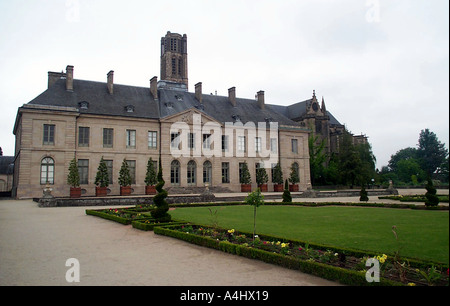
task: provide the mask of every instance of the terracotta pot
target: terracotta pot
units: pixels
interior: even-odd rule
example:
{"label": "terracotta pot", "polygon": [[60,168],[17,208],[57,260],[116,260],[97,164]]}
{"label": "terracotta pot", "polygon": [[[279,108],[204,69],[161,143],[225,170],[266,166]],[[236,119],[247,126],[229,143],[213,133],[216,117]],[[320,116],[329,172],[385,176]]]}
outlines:
{"label": "terracotta pot", "polygon": [[148,195],[152,195],[156,194],[156,187],[154,186],[146,186],[145,189],[145,194]]}
{"label": "terracotta pot", "polygon": [[121,186],[120,189],[120,195],[122,196],[126,196],[131,195],[131,190],[132,192],[131,186]]}
{"label": "terracotta pot", "polygon": [[96,190],[96,196],[99,197],[107,196],[107,194],[108,188],[106,187],[98,187],[97,185]]}
{"label": "terracotta pot", "polygon": [[283,192],[284,190],[284,185],[282,184],[274,184],[274,192]]}
{"label": "terracotta pot", "polygon": [[267,192],[268,190],[268,185],[266,184],[262,184],[257,186],[259,187],[261,192]]}
{"label": "terracotta pot", "polygon": [[81,197],[81,187],[70,187],[70,197],[73,198],[77,198]]}
{"label": "terracotta pot", "polygon": [[299,191],[299,187],[298,184],[293,184],[295,185],[289,185],[289,191],[293,192],[297,192]]}
{"label": "terracotta pot", "polygon": [[251,192],[251,184],[241,184],[241,192]]}

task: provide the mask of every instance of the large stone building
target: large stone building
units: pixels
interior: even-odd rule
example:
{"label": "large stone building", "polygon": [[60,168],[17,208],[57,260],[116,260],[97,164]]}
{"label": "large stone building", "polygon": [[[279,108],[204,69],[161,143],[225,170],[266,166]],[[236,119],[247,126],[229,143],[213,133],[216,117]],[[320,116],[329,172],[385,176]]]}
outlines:
{"label": "large stone building", "polygon": [[288,178],[292,167],[299,169],[300,190],[311,188],[310,179],[308,143],[309,128],[281,109],[266,104],[263,91],[258,91],[255,99],[238,98],[236,87],[230,87],[228,97],[202,93],[202,83],[197,83],[193,92],[188,92],[187,37],[168,32],[161,40],[161,81],[153,76],[148,87],[142,87],[114,84],[114,71],[107,73],[106,83],[74,79],[74,67],[69,65],[64,72],[48,72],[48,88],[41,94],[18,109],[14,130],[16,138],[13,194],[18,198],[41,197],[45,185],[51,184],[53,196],[69,196],[67,180],[70,161],[76,157],[85,197],[95,195],[95,177],[101,157],[106,161],[110,179],[110,195],[119,195],[118,175],[123,159],[127,161],[132,173],[134,195],[144,194],[146,166],[150,157],[155,161],[161,160],[166,187],[169,191],[202,188],[207,184],[212,188],[219,188],[223,191],[240,191],[240,170],[246,162],[250,171],[254,189],[256,168],[264,167],[269,170],[269,191],[273,189],[270,174],[270,168],[279,161],[284,177]]}

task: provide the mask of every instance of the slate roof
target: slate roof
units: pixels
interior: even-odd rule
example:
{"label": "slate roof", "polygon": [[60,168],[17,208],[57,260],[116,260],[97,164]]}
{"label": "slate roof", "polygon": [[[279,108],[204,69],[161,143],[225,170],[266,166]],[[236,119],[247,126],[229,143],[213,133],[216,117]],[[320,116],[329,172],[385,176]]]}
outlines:
{"label": "slate roof", "polygon": [[[301,126],[267,104],[264,110],[260,110],[255,99],[248,99],[236,98],[237,106],[233,107],[227,96],[207,95],[202,95],[202,107],[195,97],[195,93],[162,88],[158,89],[158,102],[152,97],[149,87],[140,87],[114,84],[114,91],[112,95],[108,92],[106,83],[81,80],[73,80],[73,92],[66,91],[65,79],[59,79],[56,83],[28,103],[32,105],[46,105],[68,107],[79,109],[80,113],[117,116],[154,119],[164,118],[181,112],[191,108],[195,108],[222,123],[233,122],[237,115],[244,124],[249,121],[258,122],[274,121],[281,125]],[[135,111],[131,112],[126,111],[128,106],[132,106]],[[86,101],[89,106],[85,109],[81,107]]]}
{"label": "slate roof", "polygon": [[0,156],[0,174],[4,174],[8,175],[13,174],[14,164],[14,156]]}
{"label": "slate roof", "polygon": [[[153,119],[159,118],[158,104],[154,101],[149,88],[131,86],[114,84],[114,91],[112,95],[108,93],[106,83],[80,80],[74,80],[74,88],[73,92],[66,91],[65,79],[60,79],[45,91],[34,99],[29,102],[29,104],[58,106],[79,108],[80,113],[103,115],[120,116]],[[81,102],[88,102],[88,109],[81,108]],[[128,112],[126,107],[131,105],[135,110],[132,112]]]}
{"label": "slate roof", "polygon": [[[298,118],[305,114],[307,110],[307,105],[311,103],[313,99],[303,101],[288,106],[274,105],[270,105],[273,109],[281,114],[282,114],[292,120],[293,119]],[[341,124],[328,110],[327,113],[328,117],[329,115],[330,120],[330,124],[335,125],[341,125]]]}

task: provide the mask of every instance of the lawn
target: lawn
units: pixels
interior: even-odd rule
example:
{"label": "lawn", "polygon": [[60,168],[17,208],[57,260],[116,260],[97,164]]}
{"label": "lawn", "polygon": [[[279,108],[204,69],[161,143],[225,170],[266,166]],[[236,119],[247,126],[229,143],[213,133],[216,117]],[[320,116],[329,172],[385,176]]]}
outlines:
{"label": "lawn", "polygon": [[[357,207],[315,207],[269,206],[260,206],[257,211],[256,229],[257,233],[273,235],[290,239],[299,240],[341,247],[372,251],[380,253],[393,254],[399,249],[401,255],[414,258],[449,263],[449,211],[437,211]],[[204,224],[217,223],[219,227],[251,232],[253,231],[253,207],[244,205],[242,206],[230,206],[178,208],[170,212],[173,218]],[[398,241],[396,240],[392,230],[393,225],[397,227]]]}

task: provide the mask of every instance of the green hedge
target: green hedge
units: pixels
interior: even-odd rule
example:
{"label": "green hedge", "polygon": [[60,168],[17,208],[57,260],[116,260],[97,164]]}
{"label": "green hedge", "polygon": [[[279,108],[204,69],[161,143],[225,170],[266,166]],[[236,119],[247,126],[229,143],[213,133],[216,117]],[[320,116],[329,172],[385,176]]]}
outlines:
{"label": "green hedge", "polygon": [[267,263],[274,264],[291,269],[299,270],[305,273],[314,275],[326,279],[339,282],[343,284],[352,285],[370,285],[386,286],[403,285],[400,283],[382,278],[380,278],[380,282],[376,283],[367,283],[364,272],[353,271],[320,263],[303,260],[279,254],[245,246],[231,243],[227,241],[219,241],[211,238],[182,232],[173,229],[169,226],[167,227],[154,227],[154,233],[180,239],[194,244],[219,250],[229,253],[253,259],[261,260]]}
{"label": "green hedge", "polygon": [[86,215],[90,215],[99,217],[116,222],[124,225],[128,225],[131,224],[132,221],[137,220],[143,220],[147,219],[147,217],[143,217],[138,219],[126,218],[120,217],[112,214],[106,213],[103,212],[103,208],[102,210],[86,210]]}
{"label": "green hedge", "polygon": [[145,220],[132,221],[132,227],[140,230],[147,231],[151,231],[155,228],[154,227],[160,226],[175,225],[180,225],[188,223],[184,221],[182,221],[174,220],[170,222],[160,223],[154,223],[154,219],[147,219],[152,223],[146,223]]}

